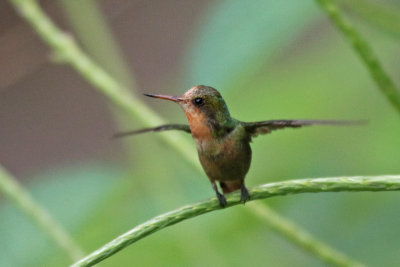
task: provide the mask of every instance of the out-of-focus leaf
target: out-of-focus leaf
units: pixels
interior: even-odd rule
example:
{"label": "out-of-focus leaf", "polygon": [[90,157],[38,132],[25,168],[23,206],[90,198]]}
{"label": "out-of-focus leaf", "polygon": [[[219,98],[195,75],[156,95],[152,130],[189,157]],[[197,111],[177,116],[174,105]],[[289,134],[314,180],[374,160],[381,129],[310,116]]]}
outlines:
{"label": "out-of-focus leaf", "polygon": [[261,0],[253,1],[219,1],[214,8],[203,21],[198,36],[192,41],[193,46],[189,57],[188,76],[190,84],[205,84],[214,86],[218,89],[233,83],[240,76],[248,75],[262,65],[274,52],[295,37],[315,18],[314,14],[318,14],[314,1],[301,1],[291,0],[287,1]]}
{"label": "out-of-focus leaf", "polygon": [[[90,166],[64,169],[44,173],[34,178],[32,184],[28,185],[28,189],[37,201],[43,205],[50,212],[54,218],[64,226],[70,234],[82,225],[92,214],[96,209],[99,203],[112,191],[119,180],[118,175],[114,168],[97,165]],[[43,260],[52,253],[57,253],[60,255],[64,255],[52,241],[48,240],[40,230],[26,217],[18,210],[5,201],[0,207],[0,234],[1,238],[0,245],[0,266],[43,266]],[[66,256],[63,262],[64,265],[70,263]]]}

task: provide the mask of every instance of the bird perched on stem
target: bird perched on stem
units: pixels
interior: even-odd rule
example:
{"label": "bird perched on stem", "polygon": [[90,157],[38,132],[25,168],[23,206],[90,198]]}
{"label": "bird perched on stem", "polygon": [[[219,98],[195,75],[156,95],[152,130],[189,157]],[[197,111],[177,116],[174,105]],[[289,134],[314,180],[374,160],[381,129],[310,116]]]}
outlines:
{"label": "bird perched on stem", "polygon": [[150,97],[168,100],[178,103],[183,109],[187,118],[189,125],[173,124],[162,125],[157,127],[138,130],[128,132],[118,133],[113,137],[121,137],[129,135],[150,132],[155,132],[169,130],[179,130],[191,133],[196,143],[199,159],[204,170],[208,177],[217,196],[219,203],[223,208],[227,204],[224,195],[219,192],[216,182],[218,181],[221,188],[224,194],[240,189],[241,195],[241,201],[244,203],[251,198],[244,184],[244,179],[249,169],[252,155],[250,144],[252,138],[260,134],[267,134],[272,131],[288,127],[293,128],[297,128],[310,125],[347,125],[358,124],[359,121],[325,120],[270,120],[254,122],[243,122],[231,117],[225,102],[220,93],[214,88],[207,86],[199,85],[190,89],[181,96],[174,96],[155,94],[144,94]]}

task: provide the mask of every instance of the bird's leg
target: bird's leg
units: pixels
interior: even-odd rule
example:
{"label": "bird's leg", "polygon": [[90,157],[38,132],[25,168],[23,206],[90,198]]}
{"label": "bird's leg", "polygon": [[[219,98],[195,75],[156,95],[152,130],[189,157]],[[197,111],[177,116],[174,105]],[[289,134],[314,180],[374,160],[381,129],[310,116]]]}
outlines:
{"label": "bird's leg", "polygon": [[240,189],[241,193],[241,201],[243,204],[247,201],[250,200],[250,195],[246,187],[245,186],[244,181],[241,185]]}
{"label": "bird's leg", "polygon": [[212,186],[214,190],[216,193],[217,198],[221,207],[225,207],[227,204],[227,202],[223,194],[219,193],[217,186],[215,182],[216,181],[212,181]]}

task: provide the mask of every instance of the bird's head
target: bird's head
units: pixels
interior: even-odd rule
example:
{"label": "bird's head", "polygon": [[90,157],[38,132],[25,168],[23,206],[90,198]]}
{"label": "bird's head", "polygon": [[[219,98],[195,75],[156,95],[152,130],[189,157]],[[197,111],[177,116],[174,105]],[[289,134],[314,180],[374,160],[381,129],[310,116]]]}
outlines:
{"label": "bird's head", "polygon": [[144,94],[147,96],[162,99],[169,100],[178,103],[183,109],[188,119],[190,125],[197,124],[204,124],[210,122],[214,122],[220,124],[227,120],[230,120],[230,116],[229,111],[226,105],[224,100],[219,92],[215,89],[211,87],[202,85],[198,85],[193,87],[186,92],[180,96],[176,96],[153,94]]}

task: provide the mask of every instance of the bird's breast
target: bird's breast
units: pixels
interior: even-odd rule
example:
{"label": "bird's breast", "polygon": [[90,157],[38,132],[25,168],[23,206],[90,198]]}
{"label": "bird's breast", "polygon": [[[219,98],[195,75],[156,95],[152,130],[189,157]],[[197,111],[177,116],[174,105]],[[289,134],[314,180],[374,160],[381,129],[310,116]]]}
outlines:
{"label": "bird's breast", "polygon": [[195,138],[200,161],[206,173],[210,179],[222,181],[225,180],[230,180],[243,179],[249,168],[251,159],[251,151],[249,143],[238,135],[234,130],[233,134],[221,139],[214,139],[207,141]]}

